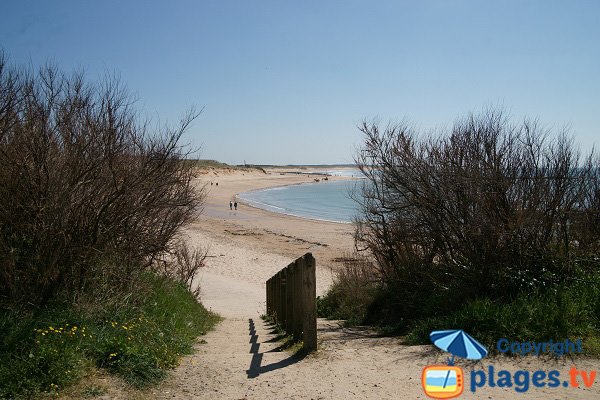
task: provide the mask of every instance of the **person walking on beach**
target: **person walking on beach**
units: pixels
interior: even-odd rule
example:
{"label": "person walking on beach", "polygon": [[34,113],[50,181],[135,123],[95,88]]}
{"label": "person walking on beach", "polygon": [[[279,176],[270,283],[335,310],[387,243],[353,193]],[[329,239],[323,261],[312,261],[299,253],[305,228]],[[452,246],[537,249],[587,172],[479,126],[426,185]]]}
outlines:
{"label": "person walking on beach", "polygon": [[230,210],[232,210],[232,205],[233,205],[231,201],[230,200],[229,207],[230,205]]}
{"label": "person walking on beach", "polygon": [[235,201],[234,206],[235,210],[237,210],[238,203],[236,202],[238,201]]}

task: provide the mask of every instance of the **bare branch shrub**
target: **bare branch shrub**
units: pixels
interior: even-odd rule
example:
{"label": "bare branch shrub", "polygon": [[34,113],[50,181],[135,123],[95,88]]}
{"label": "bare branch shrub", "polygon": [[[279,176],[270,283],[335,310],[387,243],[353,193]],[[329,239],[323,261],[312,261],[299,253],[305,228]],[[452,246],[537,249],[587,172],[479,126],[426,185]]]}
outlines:
{"label": "bare branch shrub", "polygon": [[319,312],[321,316],[337,319],[345,319],[358,324],[362,323],[368,312],[368,306],[373,302],[375,291],[380,285],[380,276],[377,272],[375,265],[368,259],[362,255],[357,253],[347,253],[340,259],[342,265],[338,268],[332,271],[333,275],[333,281],[329,290],[325,296],[319,300]]}
{"label": "bare branch shrub", "polygon": [[[405,122],[381,128],[377,123],[364,123],[358,128],[364,133],[364,144],[355,161],[368,180],[357,200],[361,203],[363,217],[357,224],[355,236],[357,247],[370,250],[388,292],[391,304],[401,315],[410,316],[433,307],[438,311],[469,299],[478,298],[508,299],[525,290],[534,290],[576,277],[590,255],[598,255],[600,239],[598,228],[599,163],[593,152],[583,157],[564,131],[554,136],[534,121],[513,122],[500,110],[490,109],[478,115],[470,115],[456,122],[450,130],[423,136]],[[597,261],[586,264],[588,268],[599,268]]]}
{"label": "bare branch shrub", "polygon": [[99,84],[87,84],[82,74],[66,75],[49,65],[36,72],[23,68],[10,68],[0,56],[0,281],[1,305],[9,306],[27,301],[34,304],[43,303],[61,291],[72,297],[94,284],[98,276],[111,276],[110,285],[123,285],[169,250],[180,227],[194,216],[203,199],[203,189],[197,191],[192,183],[196,170],[188,163],[181,162],[189,152],[179,144],[183,132],[199,114],[190,110],[176,128],[163,127],[151,128],[149,123],[140,119],[130,97],[117,80],[108,78]]}
{"label": "bare branch shrub", "polygon": [[200,269],[205,266],[208,250],[206,249],[195,248],[193,250],[182,241],[178,241],[174,247],[171,254],[165,259],[157,263],[159,273],[176,281],[184,285],[195,297],[199,297],[200,293],[200,286],[195,280]]}

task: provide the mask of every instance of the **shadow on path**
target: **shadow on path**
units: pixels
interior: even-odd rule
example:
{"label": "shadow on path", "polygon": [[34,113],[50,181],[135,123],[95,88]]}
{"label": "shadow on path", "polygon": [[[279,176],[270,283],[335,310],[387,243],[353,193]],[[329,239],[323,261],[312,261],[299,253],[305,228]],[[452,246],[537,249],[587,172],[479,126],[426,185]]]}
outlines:
{"label": "shadow on path", "polygon": [[[266,365],[262,365],[261,366],[264,352],[259,352],[260,344],[253,319],[249,319],[249,331],[251,348],[250,349],[250,353],[252,353],[252,357],[249,369],[246,372],[249,379],[255,378],[262,374],[275,370],[289,366],[303,359],[305,355],[301,354],[294,354],[280,361]],[[273,342],[273,338],[264,342]],[[270,353],[277,350],[271,350]]]}

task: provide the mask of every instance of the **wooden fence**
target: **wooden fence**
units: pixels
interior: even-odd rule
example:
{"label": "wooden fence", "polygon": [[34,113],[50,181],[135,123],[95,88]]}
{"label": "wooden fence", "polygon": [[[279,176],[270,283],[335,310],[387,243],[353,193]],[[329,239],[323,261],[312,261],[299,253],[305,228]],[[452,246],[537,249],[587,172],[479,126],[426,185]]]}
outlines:
{"label": "wooden fence", "polygon": [[296,340],[303,340],[303,349],[309,352],[317,349],[316,298],[316,261],[310,252],[302,256],[273,276],[266,282],[267,314],[289,334]]}

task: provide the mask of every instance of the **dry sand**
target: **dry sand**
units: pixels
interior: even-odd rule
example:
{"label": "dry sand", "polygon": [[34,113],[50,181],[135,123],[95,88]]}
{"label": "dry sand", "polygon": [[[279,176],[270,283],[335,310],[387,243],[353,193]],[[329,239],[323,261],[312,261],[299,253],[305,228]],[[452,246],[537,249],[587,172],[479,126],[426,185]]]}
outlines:
{"label": "dry sand", "polygon": [[[317,260],[318,293],[323,293],[331,282],[331,269],[336,267],[336,258],[353,249],[352,225],[314,221],[270,213],[240,204],[237,211],[230,211],[228,204],[236,193],[266,187],[312,181],[312,177],[270,171],[270,173],[211,170],[202,177],[209,191],[204,212],[186,232],[192,244],[209,248],[208,264],[199,277],[203,304],[225,318],[215,329],[202,338],[206,343],[197,345],[197,353],[184,358],[181,364],[161,386],[133,396],[139,398],[184,399],[424,399],[421,383],[421,370],[429,364],[445,364],[445,355],[430,346],[404,346],[399,338],[382,338],[365,328],[344,329],[336,322],[318,320],[319,351],[302,359],[296,359],[287,351],[279,351],[273,330],[259,318],[265,308],[265,281],[273,274],[306,252],[312,252]],[[597,370],[600,364],[597,360],[578,359],[542,360],[531,357],[512,359],[501,357],[469,365],[459,362],[465,371],[467,388],[461,398],[510,399],[517,398],[542,399],[600,399],[600,376],[592,389],[532,388],[526,393],[517,393],[511,388],[481,388],[475,395],[469,391],[469,371],[494,365],[496,369],[559,370],[565,375],[573,364],[582,369]],[[118,392],[110,391],[105,398],[124,398]]]}

